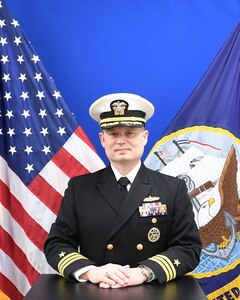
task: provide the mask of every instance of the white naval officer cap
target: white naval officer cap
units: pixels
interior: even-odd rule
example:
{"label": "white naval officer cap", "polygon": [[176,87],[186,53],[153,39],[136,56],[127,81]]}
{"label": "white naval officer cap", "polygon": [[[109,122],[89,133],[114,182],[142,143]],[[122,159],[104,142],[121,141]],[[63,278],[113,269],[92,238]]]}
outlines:
{"label": "white naval officer cap", "polygon": [[102,129],[115,127],[120,126],[143,127],[148,119],[153,115],[154,111],[154,106],[146,99],[138,95],[129,93],[115,93],[103,96],[95,101],[89,108],[89,113],[92,118],[97,121]]}

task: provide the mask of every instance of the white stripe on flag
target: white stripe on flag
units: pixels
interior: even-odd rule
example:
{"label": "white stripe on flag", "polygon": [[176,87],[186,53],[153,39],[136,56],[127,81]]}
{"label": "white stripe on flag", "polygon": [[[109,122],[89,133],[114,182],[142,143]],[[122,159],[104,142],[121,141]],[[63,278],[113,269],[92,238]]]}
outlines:
{"label": "white stripe on flag", "polygon": [[24,231],[20,225],[14,220],[8,210],[0,203],[0,211],[1,213],[0,224],[5,231],[9,233],[9,234],[20,249],[24,252],[32,266],[40,273],[56,273],[48,264],[45,257],[44,253],[36,247],[26,235]]}
{"label": "white stripe on flag", "polygon": [[[4,183],[9,186],[10,192],[16,197],[23,206],[26,211],[45,231],[49,232],[50,227],[52,223],[56,220],[56,215],[44,205],[42,201],[41,201],[24,185],[20,179],[8,166],[5,160],[0,156],[0,178]],[[11,178],[10,187],[9,182],[8,178]],[[44,214],[44,219],[43,217]]]}
{"label": "white stripe on flag", "polygon": [[41,176],[61,195],[63,196],[65,190],[67,186],[67,184],[70,178],[63,172],[50,160],[46,165],[41,171],[39,174]]}
{"label": "white stripe on flag", "polygon": [[[28,292],[31,287],[26,277],[16,266],[9,256],[7,255],[0,249],[0,262],[1,260],[0,268],[0,272],[12,282],[23,295],[24,295]],[[13,282],[13,278],[15,279]]]}
{"label": "white stripe on flag", "polygon": [[67,141],[63,146],[66,150],[88,170],[92,173],[100,169],[105,167],[104,163],[103,162],[97,154],[81,139],[74,133]]}

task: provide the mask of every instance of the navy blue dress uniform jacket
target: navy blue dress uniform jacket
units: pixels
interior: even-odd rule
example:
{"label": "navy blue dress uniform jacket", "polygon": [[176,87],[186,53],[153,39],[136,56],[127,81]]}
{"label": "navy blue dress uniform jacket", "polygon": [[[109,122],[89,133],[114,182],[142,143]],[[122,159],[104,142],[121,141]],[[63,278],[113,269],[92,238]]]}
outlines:
{"label": "navy blue dress uniform jacket", "polygon": [[[63,199],[56,221],[52,226],[45,244],[45,253],[48,263],[65,278],[72,278],[71,273],[83,267],[90,265],[100,266],[107,263],[128,264],[132,267],[143,264],[151,268],[155,274],[159,283],[164,283],[182,275],[194,269],[198,265],[201,248],[200,237],[194,219],[191,202],[188,197],[186,185],[183,180],[156,172],[147,168],[142,164],[140,169],[130,189],[127,197],[124,201],[114,174],[110,166],[94,173],[76,177],[70,180]],[[163,214],[142,214],[139,208],[146,204],[148,208],[153,205],[164,208]]]}

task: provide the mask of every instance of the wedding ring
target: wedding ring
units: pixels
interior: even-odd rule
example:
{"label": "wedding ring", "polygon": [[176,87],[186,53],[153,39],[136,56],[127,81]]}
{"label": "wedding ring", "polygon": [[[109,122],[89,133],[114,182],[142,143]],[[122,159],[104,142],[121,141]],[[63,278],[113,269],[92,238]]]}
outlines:
{"label": "wedding ring", "polygon": [[105,274],[105,276],[109,278],[109,271],[106,271]]}

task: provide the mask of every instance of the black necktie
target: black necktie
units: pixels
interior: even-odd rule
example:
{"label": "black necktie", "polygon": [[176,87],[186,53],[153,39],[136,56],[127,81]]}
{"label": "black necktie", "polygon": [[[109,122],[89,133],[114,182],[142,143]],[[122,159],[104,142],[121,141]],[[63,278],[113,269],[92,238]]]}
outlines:
{"label": "black necktie", "polygon": [[120,189],[122,193],[124,200],[126,197],[128,192],[127,187],[127,186],[130,182],[127,177],[122,177],[118,180],[119,186],[120,184]]}

